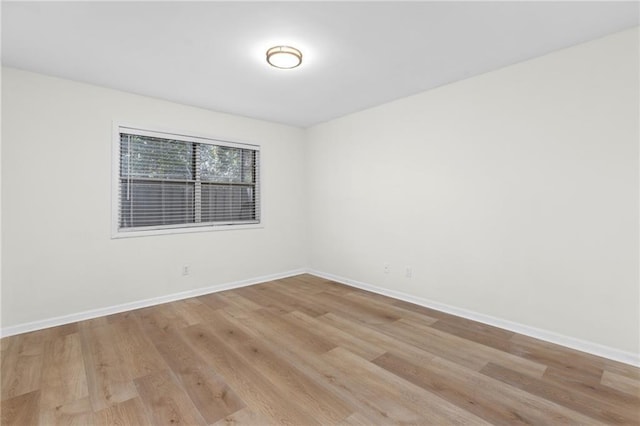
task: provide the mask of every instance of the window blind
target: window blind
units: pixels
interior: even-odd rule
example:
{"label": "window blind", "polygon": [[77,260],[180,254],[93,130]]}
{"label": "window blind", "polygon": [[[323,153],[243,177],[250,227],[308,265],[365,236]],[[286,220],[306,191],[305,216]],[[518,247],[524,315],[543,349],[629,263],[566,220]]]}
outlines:
{"label": "window blind", "polygon": [[259,173],[259,150],[257,146],[132,129],[120,128],[119,140],[118,231],[130,231],[260,223]]}

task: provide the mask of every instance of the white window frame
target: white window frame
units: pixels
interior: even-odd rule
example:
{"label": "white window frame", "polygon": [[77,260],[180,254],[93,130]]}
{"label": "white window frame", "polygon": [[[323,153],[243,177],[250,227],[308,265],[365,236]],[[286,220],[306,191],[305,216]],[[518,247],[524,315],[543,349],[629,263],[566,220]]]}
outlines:
{"label": "white window frame", "polygon": [[[264,228],[261,171],[262,173],[262,159],[260,153],[260,145],[233,141],[199,135],[195,135],[191,132],[174,131],[155,128],[151,126],[141,126],[133,125],[123,122],[113,122],[111,202],[112,209],[111,216],[111,238],[121,238],[186,233],[198,232],[255,229]],[[144,227],[145,228],[120,229],[119,223],[120,207],[120,149],[121,144],[120,137],[121,132],[144,136],[173,139],[182,141],[254,150],[259,152],[256,168],[256,178],[257,218],[256,223],[245,223],[223,222],[199,224],[195,223],[171,225],[163,225]]]}

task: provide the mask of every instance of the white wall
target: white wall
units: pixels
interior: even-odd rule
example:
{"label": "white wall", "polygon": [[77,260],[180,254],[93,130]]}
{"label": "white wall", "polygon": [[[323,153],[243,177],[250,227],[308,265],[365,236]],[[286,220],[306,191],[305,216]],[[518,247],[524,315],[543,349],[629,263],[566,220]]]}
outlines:
{"label": "white wall", "polygon": [[[2,80],[2,264],[2,326],[6,327],[199,288],[285,272],[306,266],[305,219],[303,209],[303,130],[209,111],[3,67]],[[261,144],[264,229],[209,232],[120,239],[111,239],[111,170],[112,124],[115,119],[135,124],[157,126],[227,139]],[[181,267],[187,263],[191,266],[191,276],[181,277]]]}
{"label": "white wall", "polygon": [[[312,127],[308,132],[310,265],[314,270],[606,346],[638,354],[640,329],[638,243],[638,137],[638,29],[633,29]],[[413,278],[404,277],[405,266],[413,267]],[[383,274],[384,262],[391,264],[391,274]]]}

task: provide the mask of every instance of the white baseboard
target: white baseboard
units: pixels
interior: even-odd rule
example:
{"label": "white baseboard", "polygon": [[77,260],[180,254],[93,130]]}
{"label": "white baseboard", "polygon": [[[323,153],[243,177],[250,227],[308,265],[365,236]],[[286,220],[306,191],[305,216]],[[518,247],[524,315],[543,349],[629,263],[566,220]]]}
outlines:
{"label": "white baseboard", "polygon": [[186,291],[107,307],[95,309],[67,315],[5,327],[0,330],[0,337],[5,337],[71,323],[132,310],[203,295],[246,286],[306,273],[306,269],[298,269],[280,273],[263,276],[190,290]]}
{"label": "white baseboard", "polygon": [[498,318],[468,310],[448,305],[400,292],[379,287],[354,280],[315,270],[308,270],[307,273],[347,285],[412,303],[468,319],[504,329],[545,341],[634,366],[640,367],[640,354],[635,354],[595,343],[567,336],[553,332]]}

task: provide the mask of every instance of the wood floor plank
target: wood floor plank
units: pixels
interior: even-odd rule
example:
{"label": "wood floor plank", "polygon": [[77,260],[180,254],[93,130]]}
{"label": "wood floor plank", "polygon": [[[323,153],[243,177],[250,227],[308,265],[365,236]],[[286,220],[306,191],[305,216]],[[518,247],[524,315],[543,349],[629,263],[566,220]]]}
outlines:
{"label": "wood floor plank", "polygon": [[339,300],[344,297],[337,296],[328,292],[318,292],[313,294],[313,305],[324,311],[322,315],[334,313],[349,319],[354,322],[361,322],[374,325],[386,323],[395,320],[400,317],[385,314],[373,307],[368,307],[362,306],[360,310],[353,307],[353,302]]}
{"label": "wood floor plank", "polygon": [[555,367],[549,367],[541,379],[551,386],[557,384],[600,400],[609,402],[622,410],[626,407],[640,407],[640,399],[637,397],[602,384],[599,382],[592,382],[590,378],[585,380],[581,380],[578,371],[572,369],[566,372]]}
{"label": "wood floor plank", "polygon": [[82,344],[78,333],[74,333],[48,341],[45,345],[44,353],[41,392],[41,408],[46,409],[54,408],[61,405],[88,397],[88,389],[86,373],[83,361]]}
{"label": "wood floor plank", "polygon": [[101,327],[105,326],[109,324],[109,316],[102,316],[104,317],[99,317],[86,320],[78,322],[77,325],[79,330],[84,330],[97,327]]}
{"label": "wood floor plank", "polygon": [[283,284],[286,286],[290,286],[295,289],[299,289],[302,294],[313,295],[317,293],[325,290],[325,287],[321,285],[313,284],[309,282],[306,274],[302,274],[297,276],[287,278],[282,280],[277,280],[274,282]]}
{"label": "wood floor plank", "polygon": [[387,296],[380,295],[376,295],[382,300],[388,300],[390,304],[401,307],[407,310],[411,311],[433,318],[440,320],[452,321],[456,321],[459,317],[424,306],[419,305],[409,302],[402,300],[394,299]]}
{"label": "wood floor plank", "polygon": [[436,357],[429,365],[418,366],[409,362],[399,354],[388,353],[375,360],[375,363],[426,389],[435,391],[444,398],[494,424],[541,424],[547,421],[559,424],[596,424],[594,420],[538,397],[503,384],[497,380],[493,380],[477,372]]}
{"label": "wood floor plank", "polygon": [[[475,352],[467,350],[463,347],[468,346],[468,341],[464,340],[456,341],[453,336],[449,337],[440,334],[436,334],[428,338],[422,333],[431,333],[432,328],[426,327],[423,328],[413,323],[408,323],[402,319],[393,323],[380,325],[378,328],[381,332],[391,337],[415,346],[435,356],[450,360],[473,370],[479,370],[486,365],[489,361],[488,357],[482,356]],[[463,348],[460,348],[459,343],[462,343]]]}
{"label": "wood floor plank", "polygon": [[[256,310],[264,308],[262,305],[254,302],[242,296],[243,295],[235,290],[232,291],[227,291],[219,293],[219,297],[228,305],[225,309],[232,307],[243,309],[250,312]],[[243,290],[241,288],[236,290]]]}
{"label": "wood floor plank", "polygon": [[[353,374],[347,374],[331,365],[328,361],[314,353],[303,348],[290,349],[287,345],[286,338],[279,335],[274,335],[272,343],[272,349],[278,352],[282,358],[288,360],[291,364],[295,365],[318,383],[338,396],[346,403],[350,405],[355,413],[359,413],[370,425],[399,424],[422,424],[421,415],[403,405],[393,403],[397,399],[385,391],[385,386],[374,378],[360,377]],[[347,421],[350,416],[342,421]]]}
{"label": "wood floor plank", "polygon": [[436,395],[421,388],[395,374],[391,373],[376,365],[342,348],[339,347],[321,356],[345,374],[353,374],[360,378],[376,377],[368,384],[373,390],[376,384],[377,388],[372,397],[377,404],[384,405],[391,401],[396,405],[402,405],[417,413],[422,422],[428,424],[489,424],[470,412],[460,408]]}
{"label": "wood floor plank", "polygon": [[302,274],[294,278],[299,280],[310,285],[310,291],[315,291],[319,288],[321,288],[323,292],[328,292],[333,293],[337,295],[342,295],[351,292],[353,288],[337,282],[327,279],[308,274]]}
{"label": "wood floor plank", "polygon": [[211,293],[213,294],[209,294],[197,297],[197,301],[198,300],[204,303],[214,310],[220,309],[224,308],[228,306],[226,302],[216,293]]}
{"label": "wood floor plank", "polygon": [[327,292],[321,292],[314,295],[316,301],[323,302],[326,306],[331,307],[333,311],[338,310],[343,313],[362,322],[373,325],[384,324],[393,322],[402,318],[397,313],[370,305],[352,301],[343,296]]}
{"label": "wood floor plank", "polygon": [[127,311],[110,315],[106,316],[106,319],[107,323],[111,324],[116,323],[122,321],[129,321],[133,320],[136,316],[136,315],[139,310],[134,310],[130,311]]}
{"label": "wood floor plank", "polygon": [[[277,281],[267,285],[259,286],[259,289],[271,297],[287,304],[294,310],[305,314],[312,317],[316,317],[324,314],[329,311],[321,307],[308,298],[308,294],[302,294],[292,291],[294,286]],[[278,283],[283,287],[277,287]]]}
{"label": "wood floor plank", "polygon": [[[322,424],[333,424],[344,419],[351,414],[351,410],[338,398],[313,381],[294,366],[281,359],[278,354],[256,338],[250,337],[243,339],[233,338],[229,340],[229,330],[232,325],[229,320],[227,325],[223,327],[212,326],[210,330],[220,338],[225,340],[233,350],[249,364],[257,369],[277,388],[291,401],[296,401],[299,405],[304,406],[308,413]],[[236,327],[233,335],[238,336],[243,332]],[[225,321],[222,319],[215,322],[219,324]]]}
{"label": "wood floor plank", "polygon": [[195,406],[184,390],[178,383],[173,374],[169,371],[162,371],[135,380],[135,384],[141,399],[144,403],[146,408],[146,413],[154,425],[172,425],[176,424],[193,425],[206,425],[207,423],[200,414]]}
{"label": "wood floor plank", "polygon": [[602,375],[604,366],[601,358],[597,357],[567,348],[551,343],[516,334],[510,339],[511,345],[509,352],[523,358],[532,360],[550,367],[557,370],[559,374],[565,376],[570,380],[574,379],[587,381],[590,383],[599,383]]}
{"label": "wood floor plank", "polygon": [[445,359],[454,360],[476,371],[492,360],[516,371],[536,377],[541,377],[547,369],[546,365],[530,360],[517,357],[509,353],[446,333],[431,327],[427,327],[410,319],[402,319],[394,323],[379,327],[391,334],[404,338],[412,343]]}
{"label": "wood floor plank", "polygon": [[602,384],[609,387],[628,394],[637,398],[640,398],[640,381],[630,378],[626,376],[610,372],[611,371],[604,371],[601,381]]}
{"label": "wood floor plank", "polygon": [[181,300],[174,303],[176,310],[183,319],[190,325],[202,323],[211,321],[213,317],[212,315],[215,310],[205,303],[196,298]]}
{"label": "wood floor plank", "polygon": [[629,405],[625,406],[612,404],[608,401],[573,390],[566,386],[547,383],[540,379],[529,377],[490,362],[481,372],[486,375],[532,394],[554,402],[574,410],[580,411],[596,420],[610,424],[626,424],[638,421],[638,405]]}
{"label": "wood floor plank", "polygon": [[208,366],[204,359],[199,356],[183,339],[180,333],[174,331],[156,341],[156,346],[174,373],[200,413],[209,424],[213,423],[244,408],[245,404],[221,376]]}
{"label": "wood floor plank", "polygon": [[11,425],[20,426],[37,424],[40,410],[39,404],[40,396],[40,390],[30,392],[21,394],[21,395],[3,400],[0,406],[1,408],[1,419],[0,423],[3,425]]}
{"label": "wood floor plank", "polygon": [[306,274],[305,277],[312,283],[324,287],[324,291],[330,292],[339,296],[344,295],[351,293],[354,289],[353,287],[324,278],[318,277],[312,275]]}
{"label": "wood floor plank", "polygon": [[270,425],[275,423],[255,411],[248,408],[244,408],[212,424],[212,426],[241,426]]}
{"label": "wood floor plank", "polygon": [[219,293],[219,297],[228,305],[224,309],[226,312],[231,313],[236,317],[241,317],[255,310],[264,309],[264,307],[249,300],[240,295],[228,291]]}
{"label": "wood floor plank", "polygon": [[354,413],[347,418],[342,421],[343,422],[338,423],[338,425],[343,426],[348,426],[346,425],[355,426],[370,426],[370,420],[360,413]]}
{"label": "wood floor plank", "polygon": [[604,365],[603,369],[610,372],[638,381],[640,381],[640,368],[607,359],[603,363]]}
{"label": "wood floor plank", "polygon": [[151,421],[146,412],[145,407],[140,398],[134,398],[129,400],[117,403],[96,413],[91,424],[98,426],[150,425]]}
{"label": "wood floor plank", "polygon": [[51,425],[80,426],[93,425],[96,421],[95,413],[93,411],[90,399],[86,397],[77,400],[66,402],[61,405],[56,406],[52,408],[41,408],[39,420],[39,424],[44,425]]}
{"label": "wood floor plank", "polygon": [[242,359],[236,352],[231,349],[225,341],[219,338],[204,325],[198,324],[184,330],[184,338],[207,362],[216,372],[224,377],[226,381],[239,395],[249,408],[256,410],[274,422],[296,424],[320,424],[305,414],[301,407],[287,400],[286,396],[274,389],[274,385],[252,366]]}
{"label": "wood floor plank", "polygon": [[[271,333],[263,342],[273,351],[293,365],[321,385],[335,394],[342,400],[349,403],[353,410],[369,420],[369,424],[387,424],[394,420],[403,419],[408,422],[411,418],[414,423],[418,423],[420,415],[403,407],[396,407],[390,412],[372,402],[371,395],[371,388],[359,378],[349,377],[333,367],[320,357],[317,356],[316,348],[303,345],[292,345],[290,337],[282,333]],[[250,335],[256,337],[269,332],[269,327],[263,331],[259,330],[255,323],[244,317],[241,325],[245,335]],[[390,417],[393,412],[394,417]]]}
{"label": "wood floor plank", "polygon": [[456,330],[462,332],[466,330],[470,331],[483,337],[502,340],[510,340],[516,333],[511,331],[502,329],[465,318],[450,315],[446,317],[438,319],[439,325],[447,324],[453,326],[455,326]]}
{"label": "wood floor plank", "polygon": [[182,317],[179,311],[174,303],[170,303],[163,305],[150,307],[141,309],[136,312],[136,316],[141,321],[143,328],[149,332],[163,332],[183,328],[190,325],[189,320]]}
{"label": "wood floor plank", "polygon": [[5,354],[8,353],[8,349],[10,348],[24,338],[24,334],[22,335],[16,335],[3,337],[0,341],[0,354],[4,357]]}
{"label": "wood floor plank", "polygon": [[344,295],[345,298],[367,306],[375,307],[384,312],[392,313],[394,317],[401,319],[409,319],[424,325],[431,325],[437,322],[437,319],[405,309],[401,307],[379,301],[377,298],[372,298],[370,293],[359,291],[353,291]]}
{"label": "wood floor plank", "polygon": [[252,312],[244,318],[238,320],[246,325],[263,331],[263,333],[273,334],[274,333],[286,335],[290,336],[290,344],[307,349],[315,353],[323,353],[332,349],[337,346],[314,330],[310,330],[301,325],[296,321],[289,320],[285,317],[279,316],[265,309],[261,309]]}
{"label": "wood floor plank", "polygon": [[2,357],[2,375],[0,380],[1,388],[1,398],[3,400],[35,391],[40,389],[45,339],[45,332],[34,332],[25,334],[21,339],[17,339],[5,352]]}
{"label": "wood floor plank", "polygon": [[111,325],[113,332],[113,337],[117,345],[122,358],[122,363],[119,368],[128,370],[125,375],[131,379],[145,376],[152,373],[168,369],[168,367],[159,353],[151,341],[144,332],[136,317],[128,320],[119,321]]}
{"label": "wood floor plank", "polygon": [[176,425],[299,425],[484,424],[579,424],[640,425],[640,369],[435,310],[304,274],[296,276],[13,336],[0,340],[0,389],[2,425]]}
{"label": "wood floor plank", "polygon": [[243,297],[261,306],[261,308],[266,308],[275,313],[280,314],[285,314],[292,311],[294,308],[290,305],[286,304],[283,300],[272,297],[266,292],[252,286],[238,289],[237,293]]}
{"label": "wood floor plank", "polygon": [[110,324],[93,327],[81,327],[80,332],[84,364],[86,373],[90,400],[94,411],[101,410],[110,406],[115,403],[122,402],[138,396],[135,386],[127,370],[123,369],[123,358],[119,352],[117,343]]}
{"label": "wood floor plank", "polygon": [[369,360],[376,358],[386,351],[381,347],[368,342],[344,331],[303,313],[298,311],[294,311],[284,316],[291,321],[301,325],[306,328],[319,332],[329,341],[337,346],[347,349],[353,353]]}
{"label": "wood floor plank", "polygon": [[453,323],[447,320],[439,320],[431,325],[432,328],[455,335],[456,336],[500,350],[507,352],[511,344],[510,339],[515,333],[499,329],[470,321],[463,324]]}
{"label": "wood floor plank", "polygon": [[[284,294],[296,302],[294,306],[299,311],[316,318],[332,311],[334,308],[316,299],[311,299],[309,291],[301,289],[289,281],[280,280],[275,282],[268,288],[273,292],[279,295]],[[320,292],[321,291],[317,291],[314,295]],[[316,288],[316,290],[320,290],[320,288]]]}
{"label": "wood floor plank", "polygon": [[416,346],[374,329],[370,328],[359,322],[354,322],[333,313],[329,313],[317,319],[342,330],[352,335],[357,336],[369,343],[379,347],[385,351],[398,350],[408,355],[412,361],[419,363],[425,363],[431,361],[435,355]]}
{"label": "wood floor plank", "polygon": [[268,283],[269,287],[293,296],[300,298],[305,301],[310,302],[310,297],[316,293],[322,292],[325,289],[321,286],[314,285],[306,282],[298,278],[301,276],[296,276],[272,281]]}

